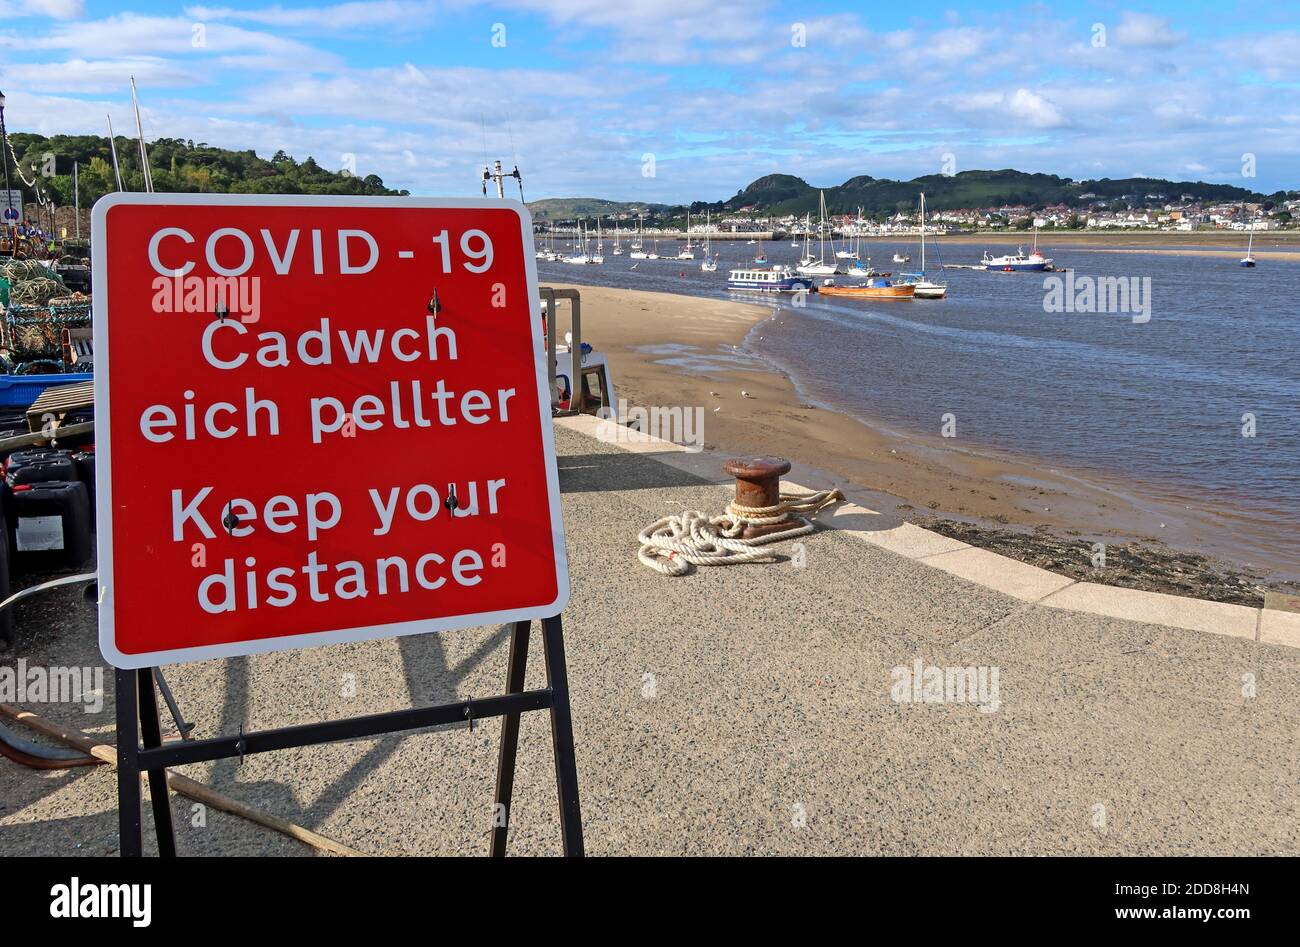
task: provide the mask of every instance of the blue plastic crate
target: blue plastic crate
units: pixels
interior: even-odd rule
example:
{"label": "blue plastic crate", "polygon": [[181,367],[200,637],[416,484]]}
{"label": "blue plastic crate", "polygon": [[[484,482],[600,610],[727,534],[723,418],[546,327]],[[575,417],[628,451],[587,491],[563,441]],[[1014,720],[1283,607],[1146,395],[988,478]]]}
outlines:
{"label": "blue plastic crate", "polygon": [[67,373],[58,374],[0,375],[0,406],[26,409],[49,387],[93,380],[93,373]]}

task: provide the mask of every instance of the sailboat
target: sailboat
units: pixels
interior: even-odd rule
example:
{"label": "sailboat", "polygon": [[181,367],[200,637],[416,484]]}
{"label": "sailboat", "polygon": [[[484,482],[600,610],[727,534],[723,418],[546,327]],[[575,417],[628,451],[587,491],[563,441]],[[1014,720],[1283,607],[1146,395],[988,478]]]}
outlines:
{"label": "sailboat", "polygon": [[711,219],[710,215],[706,213],[706,227],[703,246],[704,250],[704,259],[700,265],[700,269],[705,272],[716,272],[718,268],[717,260],[713,256],[711,250]]}
{"label": "sailboat", "polygon": [[1252,255],[1253,251],[1253,232],[1254,228],[1252,222],[1248,243],[1248,250],[1246,256],[1239,261],[1240,267],[1252,268],[1256,267],[1256,262]]}
{"label": "sailboat", "polygon": [[616,220],[616,227],[612,253],[615,256],[623,255],[623,250],[621,242],[621,231]]}
{"label": "sailboat", "polygon": [[590,264],[592,260],[588,252],[588,241],[584,225],[580,221],[579,225],[578,240],[574,241],[573,252],[569,256],[564,258],[563,263],[581,265]]}
{"label": "sailboat", "polygon": [[805,235],[805,254],[796,268],[800,274],[814,276],[830,276],[840,272],[837,263],[826,263],[826,248],[825,250],[827,223],[824,190],[820,194],[819,251],[819,255],[815,260],[811,255],[810,234]]}
{"label": "sailboat", "polygon": [[635,237],[631,240],[629,257],[636,260],[649,259],[648,255],[643,248],[643,216],[638,215],[638,228]]}
{"label": "sailboat", "polygon": [[695,253],[691,244],[689,210],[686,215],[686,243],[684,248],[677,253],[676,258],[680,260],[695,260]]}
{"label": "sailboat", "polygon": [[920,271],[916,273],[906,273],[901,275],[907,278],[905,282],[915,287],[914,298],[927,299],[940,299],[946,297],[947,283],[936,283],[927,279],[925,275],[926,259],[925,236],[925,198],[922,192],[920,198]]}
{"label": "sailboat", "polygon": [[861,208],[859,208],[857,223],[852,234],[845,233],[844,249],[836,251],[837,259],[859,260],[860,235],[862,220]]}

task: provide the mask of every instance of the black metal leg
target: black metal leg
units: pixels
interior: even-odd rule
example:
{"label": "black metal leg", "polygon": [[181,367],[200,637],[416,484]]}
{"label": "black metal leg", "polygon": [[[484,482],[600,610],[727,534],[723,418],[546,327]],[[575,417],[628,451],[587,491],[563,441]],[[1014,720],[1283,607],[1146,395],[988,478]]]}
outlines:
{"label": "black metal leg", "polygon": [[142,855],[140,782],[137,761],[138,744],[137,671],[117,669],[115,673],[116,726],[118,763],[119,853],[121,857],[138,857]]}
{"label": "black metal leg", "polygon": [[[491,857],[505,857],[511,808],[521,713],[504,714],[499,755],[490,853]],[[531,621],[521,621],[514,624],[509,645],[506,694],[522,693],[525,685],[526,667],[530,638]]]}
{"label": "black metal leg", "polygon": [[[515,758],[519,749],[519,720],[521,713],[504,714],[500,728],[500,751],[497,757],[497,803],[493,808],[493,824],[490,854],[495,859],[506,857],[506,839],[510,832],[510,809],[515,791]],[[510,655],[506,662],[506,693],[524,693],[524,673],[528,668],[528,643],[533,622],[516,622],[510,633]]]}
{"label": "black metal leg", "polygon": [[557,616],[543,620],[543,644],[548,682],[552,691],[551,720],[564,855],[578,858],[584,854],[583,835],[576,763],[566,666],[563,646],[561,617]]}
{"label": "black metal leg", "polygon": [[[175,839],[167,785],[165,768],[156,768],[148,771],[150,786],[151,803],[160,855],[164,857],[176,857]],[[148,749],[159,747],[162,743],[159,714],[152,669],[142,669],[137,672],[142,743]]]}

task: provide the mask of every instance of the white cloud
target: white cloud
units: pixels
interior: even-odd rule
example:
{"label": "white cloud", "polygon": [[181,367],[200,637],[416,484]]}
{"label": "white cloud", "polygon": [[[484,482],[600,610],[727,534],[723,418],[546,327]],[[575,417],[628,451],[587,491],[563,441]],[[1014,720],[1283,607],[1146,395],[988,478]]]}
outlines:
{"label": "white cloud", "polygon": [[1063,124],[1063,118],[1058,108],[1044,97],[1024,88],[1020,88],[1009,98],[1008,107],[1011,113],[1033,127],[1040,128],[1051,128]]}
{"label": "white cloud", "polygon": [[7,0],[0,0],[0,17],[10,18],[29,17],[45,17],[57,19],[72,19],[84,16],[84,0]]}
{"label": "white cloud", "polygon": [[1015,119],[1021,124],[1034,128],[1045,129],[1057,127],[1064,124],[1064,118],[1059,108],[1045,97],[1026,88],[1020,88],[1012,93],[986,91],[948,96],[945,101],[959,113],[971,113]]}
{"label": "white cloud", "polygon": [[185,67],[157,56],[101,60],[76,59],[57,62],[12,64],[5,69],[5,79],[48,92],[106,93],[119,91],[128,86],[130,77],[135,76],[142,85],[170,88],[203,84],[208,79],[201,70]]}
{"label": "white cloud", "polygon": [[436,4],[427,0],[358,0],[326,6],[285,8],[280,6],[252,9],[239,9],[226,7],[193,6],[185,8],[185,15],[203,22],[235,20],[269,26],[299,28],[323,31],[333,31],[398,25],[409,26],[426,22],[431,19],[436,10]]}
{"label": "white cloud", "polygon": [[1176,32],[1171,28],[1168,18],[1147,14],[1126,11],[1121,14],[1121,20],[1111,33],[1120,45],[1139,47],[1167,47],[1179,44],[1186,38],[1186,34]]}
{"label": "white cloud", "polygon": [[268,33],[216,23],[207,26],[202,45],[196,44],[193,20],[182,17],[158,17],[124,13],[101,20],[59,24],[46,32],[12,31],[0,34],[0,47],[22,52],[49,50],[65,51],[80,58],[158,56],[182,57],[221,54],[255,53],[266,56],[280,68],[328,68],[338,64],[337,57],[327,55],[305,44]]}

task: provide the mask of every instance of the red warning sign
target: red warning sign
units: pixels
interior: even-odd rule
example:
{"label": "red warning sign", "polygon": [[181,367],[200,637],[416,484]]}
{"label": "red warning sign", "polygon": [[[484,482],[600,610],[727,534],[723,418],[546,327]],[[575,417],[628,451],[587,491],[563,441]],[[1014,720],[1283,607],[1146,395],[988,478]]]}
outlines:
{"label": "red warning sign", "polygon": [[508,201],[114,193],[94,206],[94,326],[101,651],[113,665],[139,667],[557,615],[568,598],[568,583],[529,215],[522,205]]}

